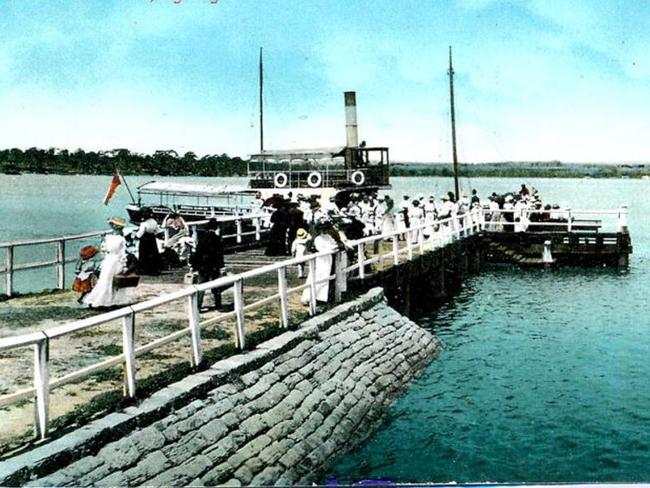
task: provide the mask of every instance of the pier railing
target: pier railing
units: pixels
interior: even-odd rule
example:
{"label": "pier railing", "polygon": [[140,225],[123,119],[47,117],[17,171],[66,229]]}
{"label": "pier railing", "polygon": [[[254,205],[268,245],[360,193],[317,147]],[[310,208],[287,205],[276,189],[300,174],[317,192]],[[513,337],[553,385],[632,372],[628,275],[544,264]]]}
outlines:
{"label": "pier railing", "polygon": [[[37,437],[46,438],[48,429],[50,391],[119,364],[124,364],[125,394],[132,398],[136,396],[137,357],[186,336],[190,336],[190,363],[198,366],[203,360],[201,333],[205,328],[228,319],[235,319],[234,335],[236,347],[245,349],[247,328],[245,312],[270,304],[278,304],[278,321],[282,327],[288,327],[290,322],[290,295],[308,289],[308,307],[310,316],[317,313],[317,294],[319,287],[332,281],[334,289],[334,302],[340,301],[350,276],[355,275],[361,279],[365,278],[369,265],[386,263],[389,267],[413,259],[415,255],[422,254],[478,232],[484,228],[484,215],[480,209],[469,213],[435,222],[412,226],[407,232],[397,231],[346,242],[347,249],[332,249],[268,265],[240,274],[222,277],[207,283],[190,286],[179,291],[128,306],[106,313],[28,334],[0,339],[0,353],[32,346],[34,353],[34,386],[0,396],[0,407],[34,398],[36,415],[35,432]],[[121,321],[122,349],[121,354],[70,372],[58,378],[50,378],[50,346],[56,339],[111,323],[117,320]],[[186,327],[137,348],[135,344],[136,316],[146,311],[177,301],[185,301],[187,316]],[[215,288],[223,290],[231,288],[234,300],[234,310],[217,316],[202,319],[198,295]],[[244,295],[245,283],[266,274],[275,274],[277,278],[276,293],[246,304]],[[309,274],[305,284],[290,288],[287,279],[287,271],[300,264],[308,264]],[[317,260],[329,256],[334,260],[334,273],[321,280],[316,277]],[[355,263],[348,263],[348,250],[356,251]]]}
{"label": "pier railing", "polygon": [[616,210],[589,210],[581,209],[577,210],[568,208],[547,210],[539,209],[500,209],[490,210],[484,209],[485,219],[485,230],[492,232],[567,232],[571,233],[590,232],[627,232],[627,218],[628,210],[627,206],[622,206]]}
{"label": "pier railing", "polygon": [[[43,286],[40,291],[44,289],[51,288],[62,290],[66,288],[66,264],[78,261],[78,255],[72,256],[66,256],[67,243],[74,241],[87,240],[94,237],[102,237],[111,231],[105,230],[72,235],[40,239],[24,240],[0,243],[0,249],[4,249],[4,265],[0,270],[0,274],[4,274],[4,293],[8,296],[13,296],[15,292],[15,272],[55,267],[55,279],[53,283],[54,287]],[[233,233],[222,235],[222,239],[232,239],[239,245],[247,238],[256,241],[261,241],[263,235],[268,231],[268,227],[264,224],[268,218],[268,214],[254,214],[254,215],[220,217],[215,217],[218,222],[223,224],[234,223],[235,228]],[[54,259],[20,263],[16,262],[16,249],[20,248],[41,246],[49,244],[54,246]],[[196,227],[206,224],[207,220],[187,222],[190,229],[190,235],[196,239]],[[244,229],[247,222],[251,230]]]}

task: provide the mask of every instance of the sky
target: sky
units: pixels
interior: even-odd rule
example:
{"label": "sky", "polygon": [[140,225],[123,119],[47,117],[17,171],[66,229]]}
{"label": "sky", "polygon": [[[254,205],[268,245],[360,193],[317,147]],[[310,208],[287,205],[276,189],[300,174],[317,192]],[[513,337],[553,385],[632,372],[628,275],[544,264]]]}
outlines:
{"label": "sky", "polygon": [[389,146],[392,160],[446,162],[451,159],[449,108],[448,49],[453,45],[458,149],[460,162],[510,161],[643,162],[650,160],[650,2],[627,0],[300,0],[0,0],[0,148],[50,147],[91,150],[127,149],[148,154],[160,149],[246,156],[259,150],[258,58],[260,46],[264,48],[265,82],[265,148],[280,149],[345,145],[343,91],[357,91],[359,137],[371,146]]}

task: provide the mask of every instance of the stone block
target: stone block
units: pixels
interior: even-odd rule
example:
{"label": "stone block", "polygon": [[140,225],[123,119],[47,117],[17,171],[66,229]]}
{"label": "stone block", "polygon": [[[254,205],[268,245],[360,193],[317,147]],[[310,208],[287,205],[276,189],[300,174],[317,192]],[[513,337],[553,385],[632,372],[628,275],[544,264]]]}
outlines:
{"label": "stone block", "polygon": [[224,398],[217,401],[216,399],[207,405],[203,410],[204,414],[210,419],[220,417],[231,411],[235,408],[236,404],[231,398]]}
{"label": "stone block", "polygon": [[240,430],[245,433],[248,438],[251,438],[255,436],[265,429],[266,429],[266,426],[262,419],[261,415],[257,414],[246,419],[242,422],[240,426]]}
{"label": "stone block", "polygon": [[302,391],[298,390],[292,390],[287,397],[279,404],[286,406],[290,410],[294,410],[297,406],[301,404],[305,397],[305,395]]}
{"label": "stone block", "polygon": [[289,388],[292,388],[301,381],[303,380],[303,376],[297,371],[296,371],[292,373],[282,378],[281,377],[282,384],[283,384]]}
{"label": "stone block", "polygon": [[119,471],[114,473],[103,479],[99,480],[94,483],[94,486],[103,487],[107,487],[124,486],[127,484],[127,480],[123,472]]}
{"label": "stone block", "polygon": [[153,478],[173,465],[171,463],[161,451],[155,451],[142,458],[137,465],[124,472],[127,482],[122,484],[132,486],[137,485],[141,485],[145,480]]}
{"label": "stone block", "polygon": [[287,405],[286,402],[282,402],[261,414],[262,420],[267,427],[272,428],[281,422],[285,421],[293,415],[293,408]]}
{"label": "stone block", "polygon": [[238,469],[234,472],[234,477],[241,485],[241,486],[245,485],[249,485],[253,478],[253,474],[248,467],[243,466]]}
{"label": "stone block", "polygon": [[[234,470],[228,463],[222,463],[211,469],[204,474],[201,478],[201,484],[205,486],[224,485],[227,483],[225,480],[230,480]],[[237,480],[238,485],[228,485],[231,486],[242,486]]]}
{"label": "stone block", "polygon": [[315,411],[318,405],[326,398],[324,394],[319,389],[315,389],[306,397],[302,403],[301,407],[309,411]]}
{"label": "stone block", "polygon": [[[240,438],[234,435],[230,435],[209,446],[203,453],[207,458],[211,461],[212,465],[217,465],[223,462],[235,452],[237,447],[240,445]],[[242,434],[241,439],[245,439]]]}
{"label": "stone block", "polygon": [[274,442],[261,451],[258,457],[261,462],[268,466],[275,464],[284,454],[290,450],[294,443],[291,439],[284,438],[275,442]]}
{"label": "stone block", "polygon": [[201,429],[202,438],[203,436],[209,445],[212,445],[217,442],[222,438],[228,433],[228,428],[222,419],[217,418],[204,425]]}
{"label": "stone block", "polygon": [[249,387],[257,382],[260,377],[260,372],[258,371],[252,371],[250,372],[245,374],[240,377],[240,379],[245,386]]}
{"label": "stone block", "polygon": [[157,476],[143,483],[150,486],[175,486],[186,485],[192,480],[197,478],[207,471],[210,467],[210,461],[204,456],[196,456],[182,464],[167,470],[161,473]]}
{"label": "stone block", "polygon": [[181,463],[205,449],[210,444],[201,434],[199,430],[190,432],[177,441],[167,445],[161,449],[164,455],[176,464]]}
{"label": "stone block", "polygon": [[274,484],[278,480],[279,480],[283,472],[282,468],[276,467],[266,467],[262,472],[258,474],[252,479],[250,484],[253,486],[270,486]]}
{"label": "stone block", "polygon": [[135,464],[141,456],[141,454],[132,437],[130,436],[109,444],[99,451],[98,456],[103,462],[103,463],[114,471],[127,468]]}
{"label": "stone block", "polygon": [[238,450],[229,458],[228,463],[235,469],[244,464],[249,459],[257,455],[267,446],[271,443],[271,438],[266,435],[261,435],[246,444]]}
{"label": "stone block", "polygon": [[289,392],[289,388],[283,383],[275,383],[271,388],[262,395],[258,400],[263,408],[268,409],[273,407],[279,403],[287,396]]}

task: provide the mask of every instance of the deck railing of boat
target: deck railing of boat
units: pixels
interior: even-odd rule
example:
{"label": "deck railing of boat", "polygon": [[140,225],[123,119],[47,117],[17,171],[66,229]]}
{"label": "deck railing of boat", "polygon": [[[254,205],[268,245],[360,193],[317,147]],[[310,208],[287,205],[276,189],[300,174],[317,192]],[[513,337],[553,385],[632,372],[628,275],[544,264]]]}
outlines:
{"label": "deck railing of boat", "polygon": [[[255,188],[270,184],[277,188],[315,188],[345,185],[354,187],[355,186],[383,185],[388,184],[388,171],[387,166],[368,166],[359,168],[343,169],[336,169],[320,168],[309,170],[268,170],[251,172],[251,186]],[[287,178],[281,186],[277,186],[275,179],[277,175],[283,175]]]}
{"label": "deck railing of boat", "polygon": [[[398,230],[347,242],[347,246],[357,252],[354,264],[347,263],[347,251],[338,249],[311,254],[260,267],[240,274],[226,276],[201,284],[189,286],[178,291],[95,316],[67,323],[38,332],[0,339],[0,352],[12,351],[21,348],[32,347],[34,352],[34,379],[31,387],[0,396],[0,407],[35,398],[35,436],[45,438],[48,432],[50,391],[117,365],[123,365],[125,388],[125,395],[134,399],[137,389],[137,357],[186,336],[190,335],[189,361],[195,367],[203,362],[202,332],[208,332],[210,326],[234,318],[234,335],[236,347],[243,350],[247,344],[246,334],[247,328],[246,312],[271,304],[278,306],[277,319],[282,328],[288,328],[291,322],[290,295],[309,289],[308,312],[312,316],[317,313],[316,293],[319,285],[332,281],[334,302],[341,302],[349,277],[366,278],[370,266],[385,267],[395,266],[430,251],[485,230],[487,212],[477,208],[468,213],[411,227],[407,232]],[[117,328],[122,333],[122,352],[118,355],[70,372],[58,378],[50,379],[50,345],[59,338],[106,325],[117,320],[122,322]],[[137,348],[135,343],[136,315],[175,301],[185,301],[187,308],[186,327]],[[214,288],[231,289],[234,300],[234,309],[202,320],[198,296]],[[277,278],[276,292],[263,298],[246,303],[243,284],[266,274],[275,274]],[[287,279],[288,270],[300,264],[308,264],[309,274],[304,284],[290,288]],[[322,280],[315,279],[316,260],[329,255],[334,259],[334,273]],[[615,211],[605,215],[619,215],[619,225],[622,216]]]}
{"label": "deck railing of boat", "polygon": [[[51,267],[55,268],[54,290],[63,290],[66,286],[66,264],[77,261],[78,256],[66,256],[67,243],[73,241],[82,241],[104,236],[111,231],[105,230],[42,239],[24,240],[0,243],[0,249],[4,249],[4,265],[0,270],[0,274],[4,274],[4,294],[10,297],[15,294],[15,283],[14,276],[16,272]],[[222,235],[222,239],[232,239],[239,245],[246,237],[251,236],[256,241],[261,241],[263,234],[269,231],[265,223],[269,219],[269,214],[257,214],[234,216],[215,216],[219,223],[235,222],[234,233]],[[16,248],[34,248],[48,244],[54,246],[54,259],[42,261],[34,261],[22,263],[16,263]],[[196,238],[196,228],[207,223],[206,219],[187,222],[191,230],[191,235]],[[244,231],[245,222],[250,222],[253,226],[251,231]]]}

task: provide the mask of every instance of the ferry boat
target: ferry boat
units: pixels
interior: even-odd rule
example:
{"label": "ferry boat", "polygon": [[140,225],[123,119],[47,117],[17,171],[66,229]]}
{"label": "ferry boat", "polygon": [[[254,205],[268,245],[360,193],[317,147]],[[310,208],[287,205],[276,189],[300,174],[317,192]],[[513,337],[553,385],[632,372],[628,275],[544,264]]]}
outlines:
{"label": "ferry boat", "polygon": [[389,181],[389,149],[385,147],[367,147],[364,141],[358,142],[355,92],[345,92],[346,145],[337,147],[295,150],[263,150],[249,158],[247,171],[249,179],[248,186],[198,184],[163,181],[151,181],[137,187],[138,199],[126,207],[132,223],[142,222],[144,209],[152,210],[155,219],[160,222],[172,211],[177,212],[186,220],[239,216],[261,211],[260,199],[265,201],[277,197],[296,200],[300,194],[306,199],[316,194],[322,202],[333,196],[339,205],[346,205],[352,194],[367,194],[391,188]]}
{"label": "ferry boat", "polygon": [[255,205],[256,191],[242,186],[230,185],[219,185],[184,183],[165,181],[150,181],[137,187],[138,200],[126,207],[130,219],[134,224],[143,221],[145,211],[151,211],[158,222],[162,223],[163,219],[172,212],[178,213],[187,221],[203,220],[207,218],[213,218],[245,215],[256,210],[260,211],[260,205]]}

